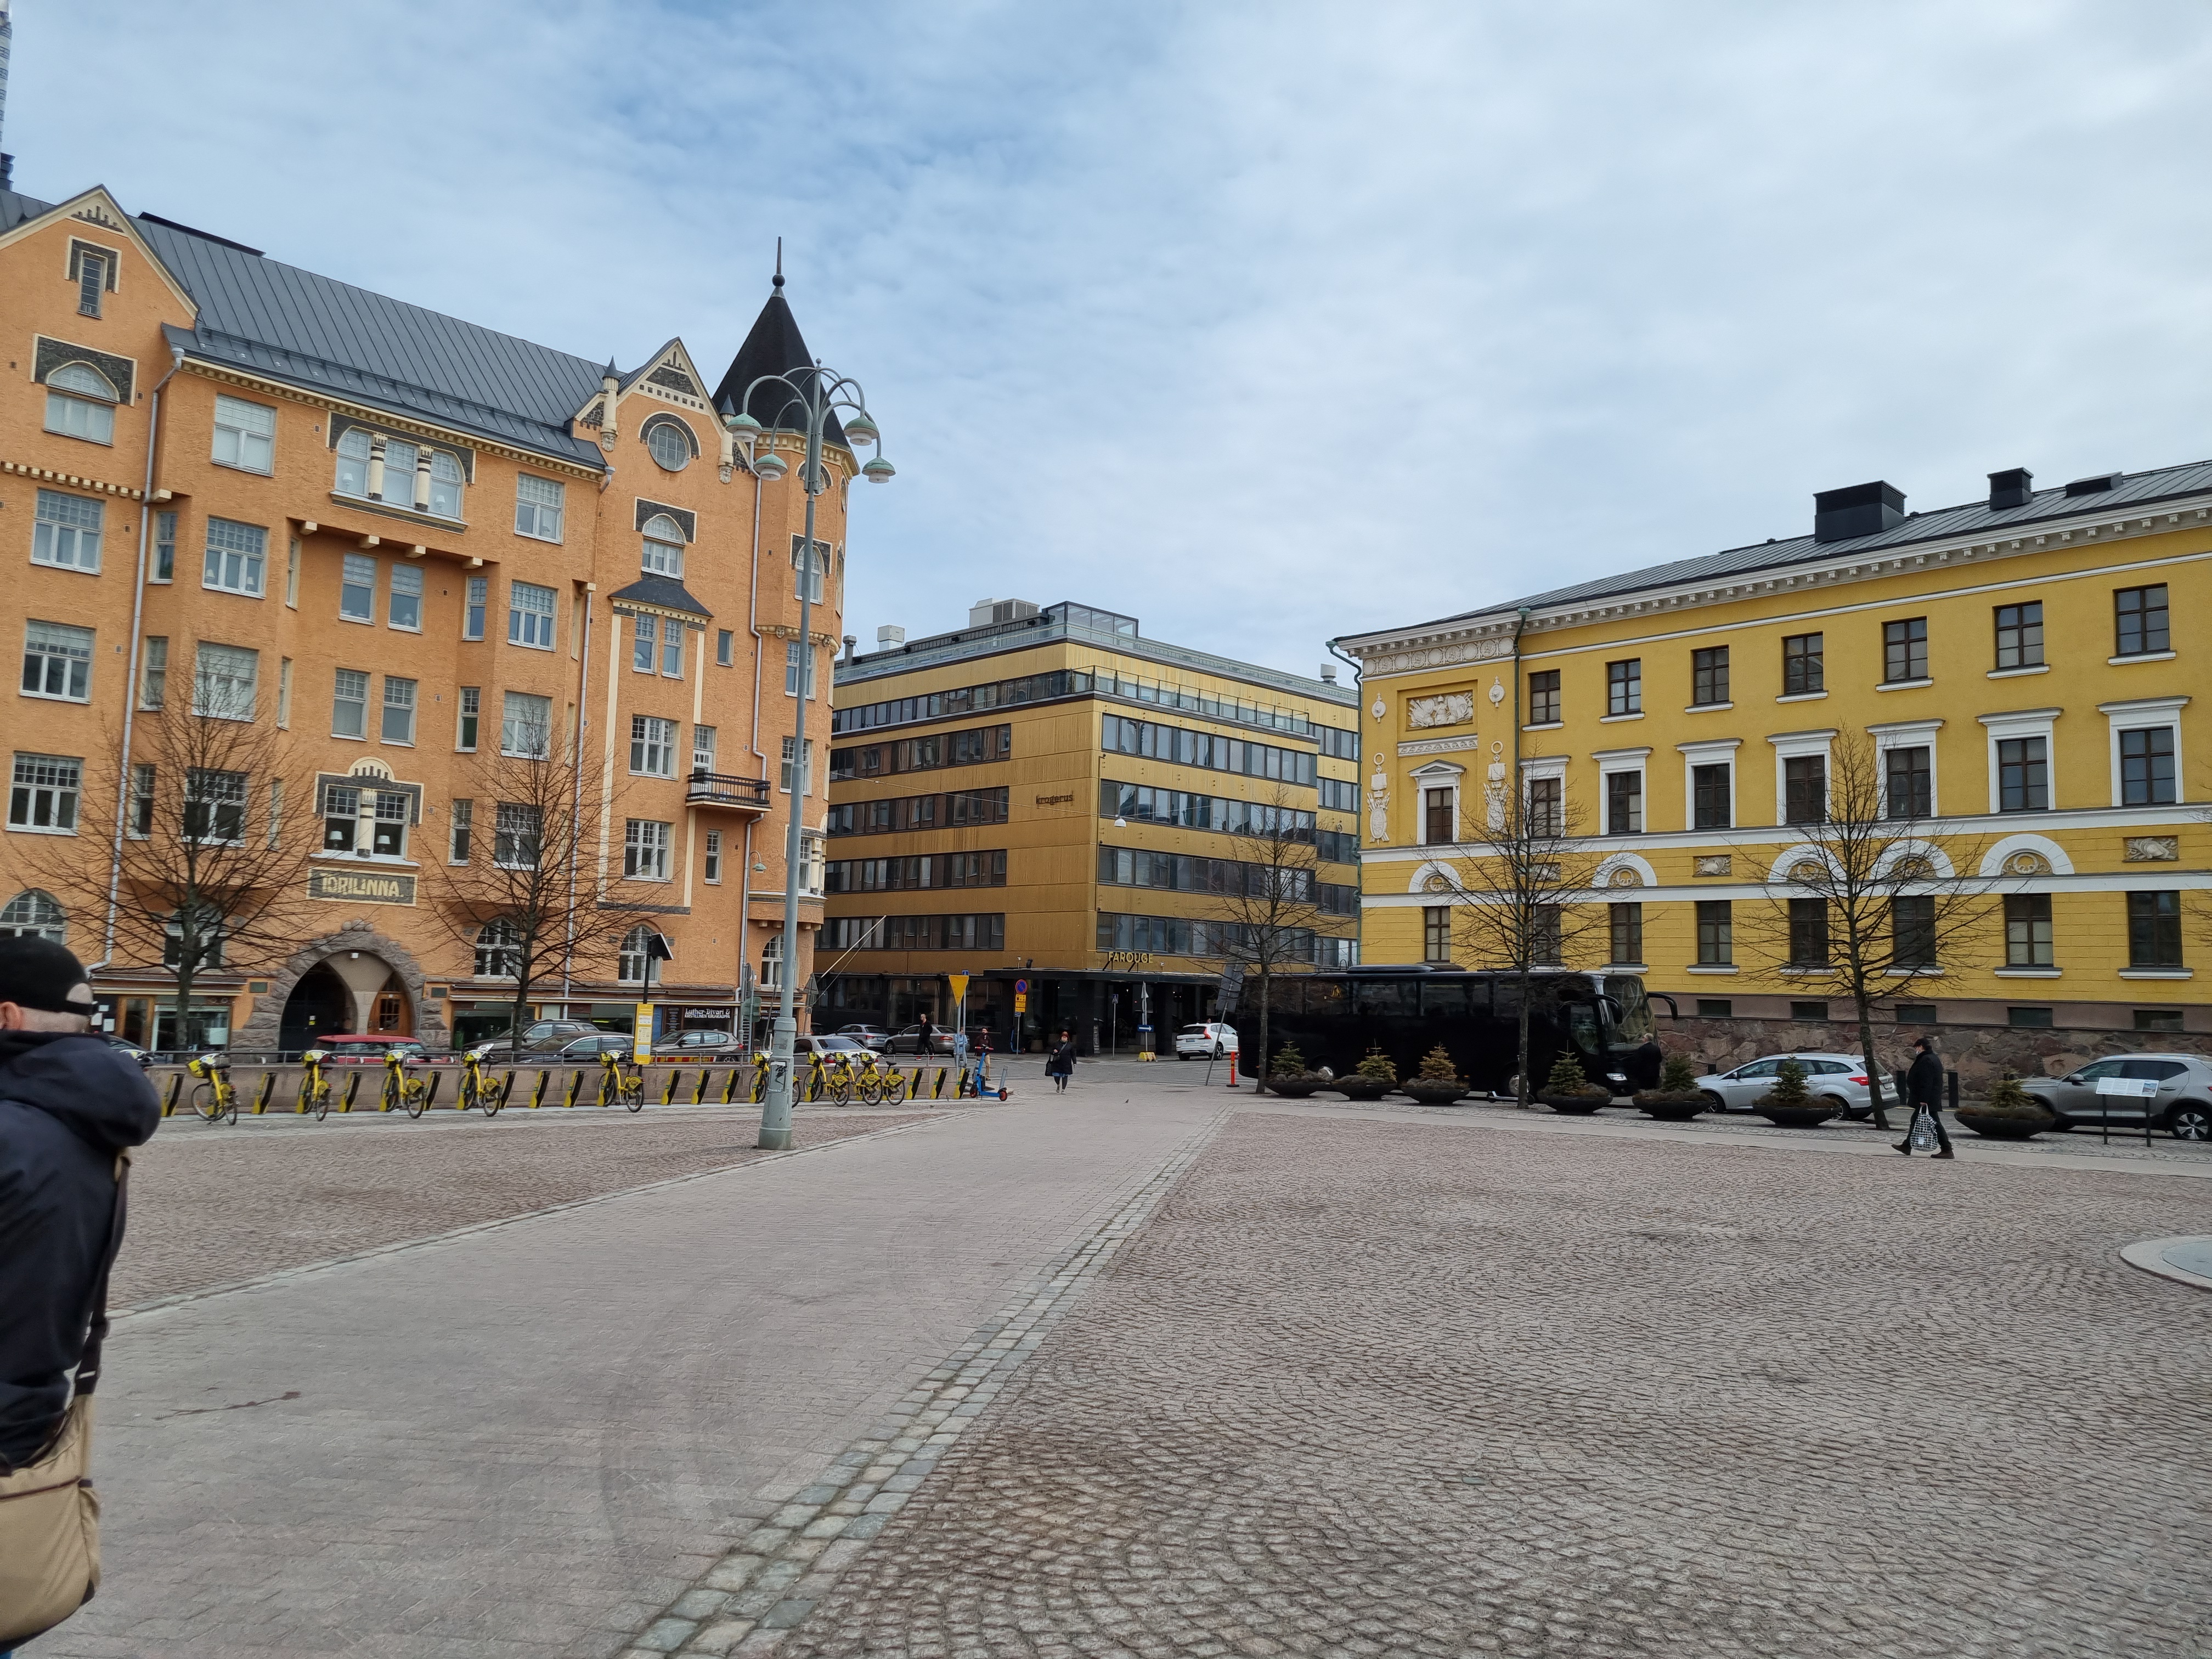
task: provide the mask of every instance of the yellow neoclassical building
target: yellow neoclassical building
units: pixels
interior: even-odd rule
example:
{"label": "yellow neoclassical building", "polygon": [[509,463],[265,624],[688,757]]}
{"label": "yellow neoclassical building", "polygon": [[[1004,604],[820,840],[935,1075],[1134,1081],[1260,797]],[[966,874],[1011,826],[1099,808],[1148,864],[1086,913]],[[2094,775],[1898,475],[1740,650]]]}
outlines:
{"label": "yellow neoclassical building", "polygon": [[2212,881],[2211,773],[2202,733],[2209,659],[2186,620],[2212,605],[2212,462],[2037,488],[2024,468],[1992,474],[1984,500],[1915,514],[1887,482],[1820,494],[1809,532],[1613,576],[1336,642],[1363,665],[1362,957],[1370,963],[1449,959],[1455,940],[1438,891],[1488,793],[1510,780],[1566,801],[1610,914],[1582,934],[1581,957],[1638,969],[1687,1017],[1843,1018],[1746,934],[1786,896],[1778,877],[1803,854],[1805,821],[1824,810],[1831,756],[1848,736],[1872,761],[1885,792],[1963,861],[1953,877],[1977,894],[1979,921],[1927,970],[1897,975],[1883,1017],[1901,1022],[2137,1030],[2212,1030],[2196,975],[2212,962],[2201,896]]}

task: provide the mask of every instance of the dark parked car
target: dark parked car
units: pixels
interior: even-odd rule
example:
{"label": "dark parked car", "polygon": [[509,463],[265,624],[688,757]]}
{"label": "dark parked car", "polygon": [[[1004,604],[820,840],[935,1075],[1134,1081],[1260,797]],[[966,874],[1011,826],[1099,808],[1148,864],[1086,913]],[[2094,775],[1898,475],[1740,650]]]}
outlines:
{"label": "dark parked car", "polygon": [[601,1054],[611,1052],[626,1060],[631,1055],[635,1046],[633,1037],[627,1034],[594,1032],[588,1036],[578,1036],[558,1046],[523,1053],[514,1063],[523,1066],[598,1066]]}
{"label": "dark parked car", "polygon": [[397,1048],[411,1062],[445,1065],[456,1063],[457,1056],[447,1051],[432,1055],[419,1039],[410,1037],[371,1033],[336,1034],[319,1040],[313,1045],[326,1055],[325,1064],[341,1066],[383,1066],[387,1053]]}
{"label": "dark parked car", "polygon": [[522,1052],[532,1054],[556,1049],[573,1038],[596,1035],[599,1029],[587,1021],[568,1019],[541,1019],[525,1027],[520,1045],[514,1044],[507,1032],[471,1046],[471,1051],[482,1059],[493,1063],[505,1063],[519,1047]]}
{"label": "dark parked car", "polygon": [[702,1029],[682,1032],[653,1044],[653,1052],[656,1056],[676,1057],[717,1058],[743,1056],[747,1046],[730,1031],[718,1029]]}

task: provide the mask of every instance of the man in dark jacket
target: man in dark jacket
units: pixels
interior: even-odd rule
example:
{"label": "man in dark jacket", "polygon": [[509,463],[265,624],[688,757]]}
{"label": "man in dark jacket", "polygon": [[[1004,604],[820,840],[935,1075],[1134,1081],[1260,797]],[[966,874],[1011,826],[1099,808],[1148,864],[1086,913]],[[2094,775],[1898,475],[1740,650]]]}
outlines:
{"label": "man in dark jacket", "polygon": [[159,1123],[158,1097],[137,1064],[89,1030],[97,1009],[82,966],[64,947],[40,938],[0,936],[0,1467],[34,1462],[69,1409],[117,1212],[116,1156],[150,1139]]}
{"label": "man in dark jacket", "polygon": [[1644,1042],[1628,1056],[1624,1069],[1632,1091],[1655,1091],[1659,1087],[1664,1059],[1663,1051],[1654,1036],[1647,1036]]}
{"label": "man in dark jacket", "polygon": [[1063,1030],[1059,1035],[1058,1041],[1046,1067],[1048,1075],[1055,1080],[1058,1092],[1064,1092],[1077,1062],[1076,1046],[1069,1031]]}
{"label": "man in dark jacket", "polygon": [[1932,1156],[1948,1159],[1954,1156],[1942,1116],[1945,1073],[1941,1060],[1926,1038],[1916,1040],[1915,1054],[1905,1079],[1909,1115],[1905,1136],[1894,1149],[1910,1157],[1912,1134],[1919,1113],[1925,1111],[1932,1122],[1940,1149]]}

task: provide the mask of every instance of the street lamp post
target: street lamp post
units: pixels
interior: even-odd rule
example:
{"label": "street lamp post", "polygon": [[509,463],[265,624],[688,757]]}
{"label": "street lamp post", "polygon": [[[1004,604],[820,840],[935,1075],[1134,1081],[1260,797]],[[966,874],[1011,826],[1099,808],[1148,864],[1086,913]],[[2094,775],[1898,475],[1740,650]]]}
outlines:
{"label": "street lamp post", "polygon": [[[824,429],[834,410],[848,411],[842,429],[848,442],[859,447],[878,443],[880,433],[866,412],[864,392],[856,382],[816,365],[755,379],[735,405],[720,410],[726,428],[746,445],[748,462],[761,482],[775,482],[788,470],[775,449],[757,447],[769,430],[750,413],[756,392],[765,387],[781,400],[773,424],[781,428],[786,413],[797,412],[805,441],[800,481],[805,494],[805,531],[799,571],[799,651],[796,726],[793,738],[782,943],[781,1008],[772,1028],[769,1071],[757,1146],[763,1150],[786,1150],[792,1145],[793,1079],[799,976],[796,951],[805,789],[811,781],[805,746],[807,695],[813,671],[811,632],[811,592],[817,568],[816,502],[829,483],[822,460]],[[896,471],[879,453],[860,470],[872,483],[888,483]]]}

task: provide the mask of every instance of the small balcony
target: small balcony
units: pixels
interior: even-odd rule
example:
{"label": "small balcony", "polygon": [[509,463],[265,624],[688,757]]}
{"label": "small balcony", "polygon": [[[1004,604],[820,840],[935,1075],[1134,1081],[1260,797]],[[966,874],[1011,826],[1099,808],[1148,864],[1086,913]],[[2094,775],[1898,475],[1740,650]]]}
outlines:
{"label": "small balcony", "polygon": [[686,801],[688,805],[765,813],[771,805],[771,786],[767,780],[695,770],[688,775]]}

